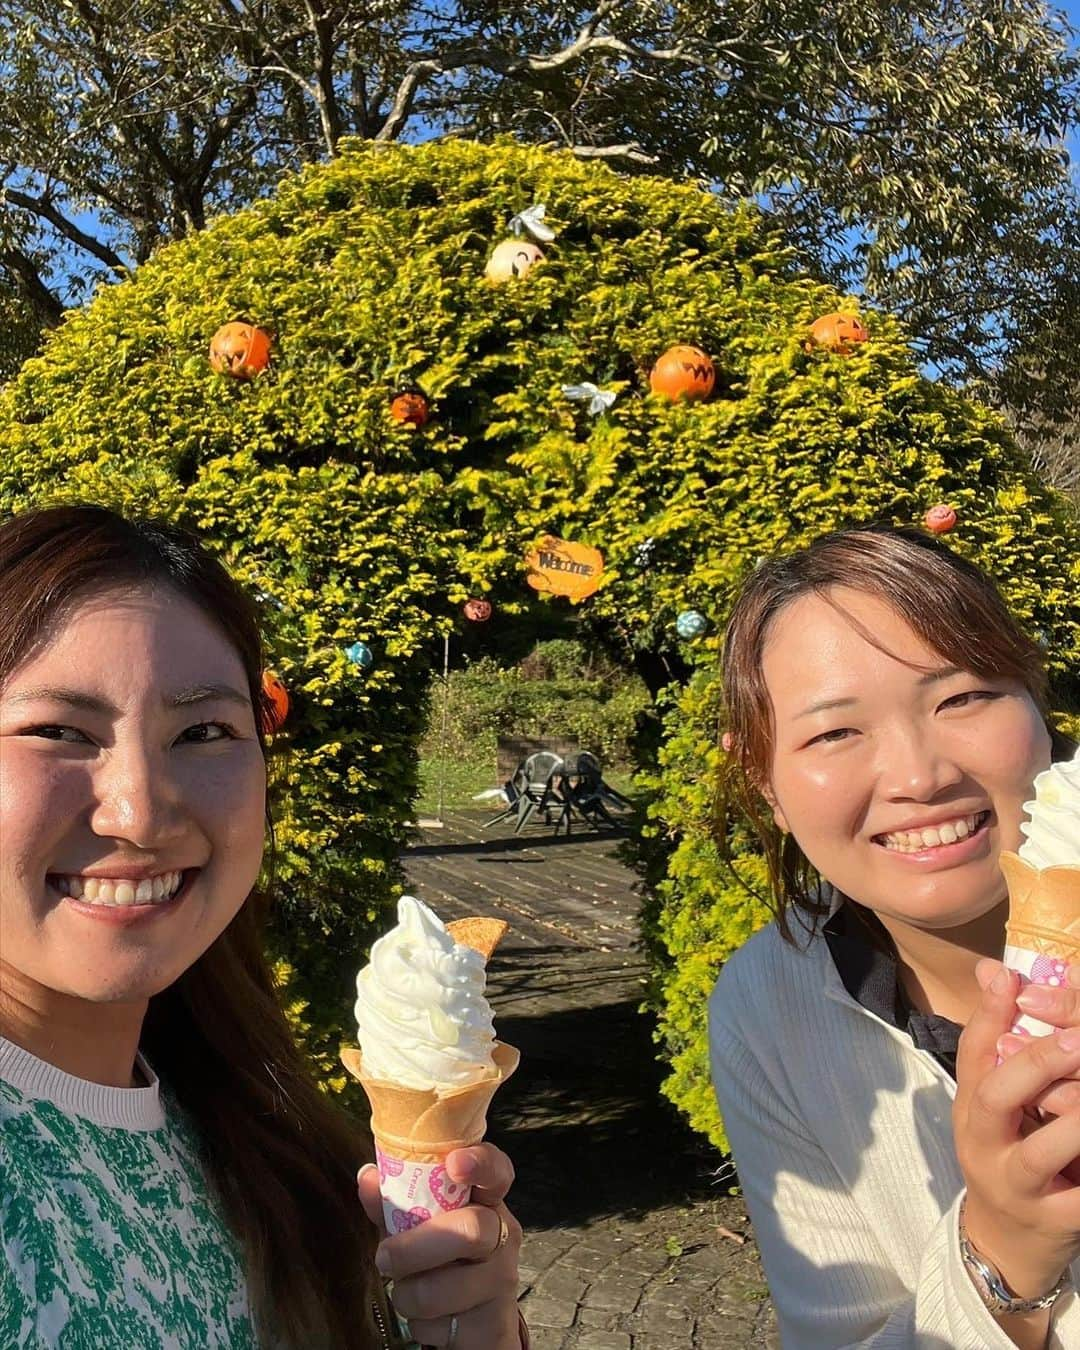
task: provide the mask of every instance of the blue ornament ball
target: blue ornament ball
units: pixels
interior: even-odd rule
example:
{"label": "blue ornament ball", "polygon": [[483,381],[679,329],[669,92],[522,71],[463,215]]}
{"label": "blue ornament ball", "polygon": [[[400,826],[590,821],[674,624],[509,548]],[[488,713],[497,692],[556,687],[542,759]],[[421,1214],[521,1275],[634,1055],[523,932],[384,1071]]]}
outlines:
{"label": "blue ornament ball", "polygon": [[370,648],[363,641],[357,641],[344,650],[348,660],[362,669],[369,669],[374,664],[374,655]]}
{"label": "blue ornament ball", "polygon": [[696,610],[686,610],[679,614],[676,623],[677,634],[684,639],[691,639],[699,636],[704,633],[708,625],[705,616]]}

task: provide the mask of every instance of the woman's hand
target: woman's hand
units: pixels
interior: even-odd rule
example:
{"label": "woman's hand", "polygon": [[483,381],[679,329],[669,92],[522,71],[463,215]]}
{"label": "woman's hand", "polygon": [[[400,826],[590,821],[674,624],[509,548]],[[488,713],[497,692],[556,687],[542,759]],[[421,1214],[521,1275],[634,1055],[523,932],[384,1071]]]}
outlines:
{"label": "woman's hand", "polygon": [[1000,965],[960,1039],[953,1121],[957,1156],[967,1184],[966,1228],[974,1248],[996,1265],[1009,1286],[1021,1297],[1039,1298],[1049,1291],[1080,1252],[1080,1187],[1061,1174],[1080,1157],[1080,1111],[1073,1109],[1043,1124],[1035,1108],[1054,1086],[1080,1074],[1080,1029],[1073,1029],[1074,1046],[1067,1031],[1029,1040],[1021,1050],[999,1064],[997,1044],[1015,1020],[1019,978]]}
{"label": "woman's hand", "polygon": [[[1019,993],[1016,1000],[1020,1011],[1059,1029],[1080,1028],[1080,965],[1073,964],[1068,967],[1067,986],[1058,988],[1042,985],[1028,984]],[[1056,1083],[1034,1104],[1048,1114],[1061,1115],[1080,1108],[1080,1075],[1075,1074],[1070,1078]],[[1029,1037],[1007,1033],[999,1039],[998,1052],[1003,1059],[1010,1058],[1032,1043]],[[1002,966],[999,962],[984,960],[978,967],[976,973],[981,987],[985,990]]]}
{"label": "woman's hand", "polygon": [[[408,1321],[412,1337],[423,1346],[450,1346],[451,1317],[458,1319],[452,1350],[519,1350],[518,1291],[518,1260],[523,1231],[503,1202],[515,1178],[511,1159],[492,1145],[486,1143],[454,1151],[445,1160],[451,1180],[472,1185],[471,1203],[457,1210],[439,1214],[415,1228],[383,1240],[375,1256],[381,1273],[394,1281],[393,1300],[396,1310]],[[364,1168],[358,1178],[359,1197],[370,1219],[385,1233],[376,1168]],[[504,1223],[508,1233],[500,1246]]]}

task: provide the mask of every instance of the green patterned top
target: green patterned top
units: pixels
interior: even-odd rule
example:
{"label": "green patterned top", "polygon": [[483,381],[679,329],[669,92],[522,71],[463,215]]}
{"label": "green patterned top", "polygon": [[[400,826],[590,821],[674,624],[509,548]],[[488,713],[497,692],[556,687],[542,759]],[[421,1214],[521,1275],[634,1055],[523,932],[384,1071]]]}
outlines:
{"label": "green patterned top", "polygon": [[148,1087],[119,1090],[72,1077],[0,1037],[0,1346],[29,1350],[217,1350],[256,1350],[257,1345],[239,1248],[207,1188],[192,1127],[140,1055],[138,1063]]}

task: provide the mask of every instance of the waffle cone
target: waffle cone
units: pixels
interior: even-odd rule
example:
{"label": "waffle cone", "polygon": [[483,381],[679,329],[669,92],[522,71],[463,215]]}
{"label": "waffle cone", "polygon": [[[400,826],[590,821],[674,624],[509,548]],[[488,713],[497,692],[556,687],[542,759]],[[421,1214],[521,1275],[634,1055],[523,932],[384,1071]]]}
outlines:
{"label": "waffle cone", "polygon": [[487,962],[509,928],[509,924],[503,920],[479,917],[471,917],[452,921],[446,924],[446,928],[456,943],[472,948],[480,953]]}
{"label": "waffle cone", "polygon": [[474,1083],[442,1089],[418,1090],[368,1076],[364,1073],[361,1051],[350,1047],[341,1052],[342,1064],[363,1086],[372,1109],[372,1132],[381,1150],[396,1158],[423,1163],[439,1163],[452,1150],[481,1142],[486,1131],[487,1112],[495,1092],[517,1068],[521,1054],[516,1048],[496,1041],[493,1048],[494,1068],[490,1076]]}
{"label": "waffle cone", "polygon": [[1010,851],[1001,854],[1000,863],[1008,885],[1010,909],[1005,938],[1008,945],[1069,962],[1080,962],[1080,866],[1057,866],[1040,869],[1035,868]]}

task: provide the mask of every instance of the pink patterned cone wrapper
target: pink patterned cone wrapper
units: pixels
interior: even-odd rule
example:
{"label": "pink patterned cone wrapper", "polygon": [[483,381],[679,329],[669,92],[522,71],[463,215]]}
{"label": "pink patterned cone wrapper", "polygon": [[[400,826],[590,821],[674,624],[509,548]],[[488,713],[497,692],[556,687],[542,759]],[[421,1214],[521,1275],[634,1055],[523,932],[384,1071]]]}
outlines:
{"label": "pink patterned cone wrapper", "polygon": [[[1080,962],[1080,866],[1062,865],[1038,869],[1008,850],[1001,855],[1000,863],[1008,885],[1010,909],[1006,932],[1005,965],[1021,974],[1022,982],[1059,987],[1065,984],[1069,966]],[[1035,1036],[1051,1034],[1056,1028],[1023,1012],[1012,1029],[1015,1034]]]}
{"label": "pink patterned cone wrapper", "polygon": [[453,1182],[445,1171],[445,1159],[451,1151],[480,1142],[486,1133],[487,1112],[495,1092],[517,1068],[521,1056],[516,1048],[496,1041],[493,1047],[493,1073],[478,1082],[441,1089],[420,1090],[365,1076],[360,1050],[346,1047],[340,1058],[350,1074],[362,1084],[372,1109],[372,1130],[376,1145],[384,1216],[389,1236],[416,1226],[440,1212],[459,1208],[468,1203],[472,1189]]}

